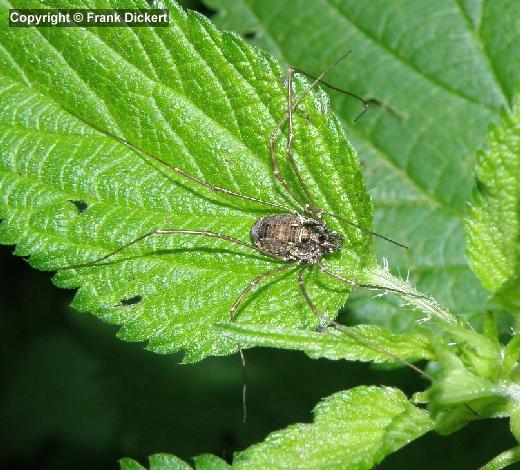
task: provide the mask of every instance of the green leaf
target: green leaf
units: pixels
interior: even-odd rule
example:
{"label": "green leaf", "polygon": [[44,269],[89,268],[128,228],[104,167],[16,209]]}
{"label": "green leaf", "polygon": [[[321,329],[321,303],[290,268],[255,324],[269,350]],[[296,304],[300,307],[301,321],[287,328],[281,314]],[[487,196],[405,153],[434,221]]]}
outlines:
{"label": "green leaf", "polygon": [[512,411],[510,419],[510,428],[512,433],[517,441],[520,442],[520,408],[517,407]]}
{"label": "green leaf", "polygon": [[412,361],[423,359],[432,360],[434,356],[428,341],[424,336],[418,333],[394,334],[374,325],[362,325],[350,328],[346,328],[347,334],[334,328],[328,328],[322,332],[314,332],[283,328],[274,328],[248,324],[228,323],[216,326],[225,338],[229,338],[244,346],[258,346],[290,349],[303,351],[312,358],[343,359],[359,361],[388,362],[397,362],[389,354],[402,359]]}
{"label": "green leaf", "polygon": [[231,468],[224,460],[214,455],[210,454],[202,454],[194,458],[195,464],[195,470],[226,470]]}
{"label": "green leaf", "polygon": [[429,408],[435,421],[435,430],[442,435],[450,434],[458,430],[470,422],[479,419],[494,417],[506,417],[510,415],[513,407],[518,406],[511,398],[517,394],[517,386],[504,383],[494,383],[465,369],[461,368],[447,371],[437,378],[427,393]]}
{"label": "green leaf", "polygon": [[485,465],[479,469],[481,470],[500,470],[508,467],[515,463],[520,462],[520,446],[507,450],[497,456]]}
{"label": "green leaf", "polygon": [[432,424],[428,415],[411,404],[401,391],[390,388],[362,386],[330,396],[317,406],[314,413],[315,417],[313,424],[298,424],[270,434],[263,443],[253,446],[235,457],[233,468],[242,469],[277,468],[306,469],[370,469],[386,456],[432,429]]}
{"label": "green leaf", "polygon": [[[149,457],[149,466],[148,470],[192,470],[192,468],[196,470],[224,470],[232,468],[223,460],[215,455],[208,454],[204,454],[194,457],[195,467],[191,466],[182,460],[175,456],[170,454],[155,454]],[[134,460],[129,458],[124,458],[120,460],[120,470],[147,470],[147,469]]]}
{"label": "green leaf", "polygon": [[[360,103],[346,96],[331,92],[331,105],[339,114],[364,164],[364,174],[376,208],[375,227],[377,231],[410,246],[410,251],[404,252],[378,241],[375,248],[378,254],[389,258],[391,268],[410,275],[421,292],[431,293],[440,303],[455,311],[463,306],[467,316],[485,311],[487,294],[469,268],[464,253],[464,226],[465,206],[471,195],[474,155],[484,142],[489,123],[499,121],[502,108],[511,106],[520,80],[520,30],[516,21],[520,16],[520,2],[508,0],[479,1],[467,0],[440,0],[433,2],[418,0],[374,0],[362,2],[355,0],[300,0],[296,3],[277,0],[205,0],[206,4],[219,12],[212,18],[219,26],[242,33],[255,31],[254,42],[269,50],[286,63],[312,74],[318,73],[347,50],[353,50],[349,58],[328,75],[327,82],[366,97],[375,97],[395,110],[401,118],[374,106],[357,124],[352,120],[360,112]],[[404,315],[395,301],[386,297],[367,304],[366,295],[354,307],[357,314],[368,322],[377,322],[403,330],[412,318]]]}
{"label": "green leaf", "polygon": [[136,461],[132,459],[128,458],[123,458],[119,460],[120,466],[120,470],[145,470],[145,468]]}
{"label": "green leaf", "polygon": [[473,269],[480,279],[485,288],[494,294],[494,298],[512,311],[520,314],[520,139],[520,107],[516,106],[512,114],[504,116],[501,126],[491,130],[486,151],[479,154],[476,168],[477,186],[473,203],[469,210],[466,224],[467,234],[467,255]]}
{"label": "green leaf", "polygon": [[[149,457],[149,470],[192,470],[192,467],[182,460],[175,456],[168,454],[155,454]],[[120,470],[145,470],[147,469],[134,460],[129,458],[124,458],[120,460]]]}
{"label": "green leaf", "polygon": [[516,334],[508,343],[504,349],[503,356],[503,360],[502,367],[500,373],[502,378],[507,378],[511,373],[514,370],[515,366],[518,367],[518,362],[520,355],[520,335]]}
{"label": "green leaf", "polygon": [[501,397],[506,395],[504,388],[472,373],[465,369],[456,369],[449,371],[445,374],[433,384],[430,390],[430,395],[432,407],[437,409],[451,406],[482,398],[497,397]]}
{"label": "green leaf", "polygon": [[448,324],[443,326],[446,331],[454,338],[457,346],[457,354],[458,358],[466,362],[477,375],[482,378],[486,378],[494,382],[498,377],[503,354],[499,344],[489,339],[485,336],[462,326]]}
{"label": "green leaf", "polygon": [[[218,32],[208,20],[192,12],[187,14],[170,2],[170,28],[1,28],[0,35],[0,137],[3,151],[0,162],[0,242],[17,245],[15,254],[29,257],[29,262],[38,269],[55,270],[69,265],[94,261],[153,229],[185,229],[218,232],[250,243],[249,231],[258,217],[278,211],[260,204],[210,192],[159,163],[157,157],[212,184],[296,209],[296,205],[278,184],[272,170],[268,146],[269,135],[287,110],[284,69],[268,55],[251,47],[234,34]],[[223,240],[203,237],[162,235],[147,238],[97,266],[59,271],[54,283],[64,288],[80,288],[72,304],[77,310],[90,311],[105,321],[122,325],[119,335],[123,340],[148,341],[148,348],[162,353],[186,349],[185,362],[236,351],[238,345],[217,335],[211,324],[228,320],[230,308],[241,292],[255,276],[279,266],[279,262]],[[295,157],[303,178],[321,207],[366,227],[371,226],[372,206],[362,180],[358,160],[335,115],[327,110],[327,98],[318,90],[302,102],[295,116]],[[238,320],[272,327],[311,328],[318,323],[298,289],[294,268],[266,281],[239,309]],[[351,226],[332,219],[326,221],[346,238],[341,253],[325,261],[330,269],[351,279],[362,278],[363,269],[374,264],[370,237]],[[305,276],[309,293],[326,319],[332,319],[349,294],[343,285],[312,269]],[[111,6],[148,7],[144,0],[122,2],[94,0],[79,2],[52,0],[46,6],[105,8]],[[277,150],[283,174],[300,197],[305,197],[288,166],[285,137],[279,137]],[[4,6],[41,7],[41,2],[15,1]],[[307,85],[303,77],[295,77],[296,92]],[[7,9],[0,11],[5,25]]]}

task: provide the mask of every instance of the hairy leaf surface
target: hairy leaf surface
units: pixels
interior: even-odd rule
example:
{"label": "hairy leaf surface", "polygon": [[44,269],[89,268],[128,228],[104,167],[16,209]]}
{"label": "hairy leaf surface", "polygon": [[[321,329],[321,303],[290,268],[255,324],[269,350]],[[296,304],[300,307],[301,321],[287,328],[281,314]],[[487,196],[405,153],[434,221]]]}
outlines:
{"label": "hairy leaf surface", "polygon": [[[193,468],[196,470],[225,470],[231,468],[225,461],[216,456],[209,454],[205,454],[195,457],[195,466],[193,467],[177,457],[169,454],[155,454],[149,457],[149,465],[148,470],[190,470]],[[144,467],[134,460],[129,458],[120,459],[120,470],[146,470],[146,467]]]}
{"label": "hairy leaf surface", "polygon": [[[156,157],[212,184],[286,206],[288,210],[299,209],[275,180],[268,150],[268,137],[287,109],[285,71],[273,58],[251,47],[234,34],[218,32],[208,20],[192,12],[187,14],[170,2],[170,28],[1,28],[0,35],[0,136],[2,147],[0,166],[0,241],[16,245],[16,254],[29,257],[29,263],[40,269],[53,270],[94,260],[154,229],[182,229],[217,232],[249,242],[249,230],[258,217],[281,210],[207,191],[157,161]],[[161,352],[187,350],[186,361],[195,361],[209,354],[224,354],[237,350],[235,342],[218,337],[211,325],[229,319],[230,306],[254,277],[281,264],[246,248],[213,238],[166,235],[150,237],[96,266],[61,270],[54,280],[60,287],[79,288],[73,306],[82,311],[90,311],[106,321],[123,325],[119,335],[125,340],[149,341],[149,348]],[[358,161],[335,115],[328,111],[326,97],[319,91],[303,102],[295,116],[295,156],[304,179],[321,207],[369,228],[373,210],[361,177]],[[298,289],[294,269],[267,280],[242,306],[237,319],[265,325],[308,328],[318,324]],[[330,226],[346,236],[342,252],[327,261],[330,269],[351,278],[360,277],[363,269],[374,264],[369,237],[359,230],[331,219]],[[306,274],[309,292],[324,315],[333,317],[346,300],[348,289],[314,271]],[[148,7],[147,1],[48,1],[46,7]],[[286,138],[281,136],[276,147],[283,173],[300,198],[305,196],[289,169],[285,152]],[[42,7],[41,2],[3,2],[2,21],[6,24],[7,7]],[[297,93],[307,82],[301,77],[294,83]]]}
{"label": "hairy leaf surface", "polygon": [[403,393],[396,389],[361,386],[348,391],[338,393],[327,398],[315,408],[313,424],[297,424],[269,435],[263,443],[256,445],[237,455],[233,463],[233,468],[244,469],[273,468],[310,469],[366,469],[371,468],[385,457],[430,430],[432,425],[428,415],[411,404]]}
{"label": "hairy leaf surface", "polygon": [[488,149],[479,154],[477,164],[477,185],[473,204],[470,208],[466,224],[467,232],[467,253],[472,267],[484,286],[495,295],[497,300],[516,313],[520,313],[520,133],[520,108],[518,104],[511,115],[505,116],[500,127],[493,128],[489,136]]}

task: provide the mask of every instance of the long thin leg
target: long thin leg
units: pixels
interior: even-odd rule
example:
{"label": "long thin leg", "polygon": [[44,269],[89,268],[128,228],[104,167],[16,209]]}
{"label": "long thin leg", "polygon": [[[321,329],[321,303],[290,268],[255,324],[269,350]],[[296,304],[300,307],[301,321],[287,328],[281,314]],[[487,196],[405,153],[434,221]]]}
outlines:
{"label": "long thin leg", "polygon": [[[294,110],[299,103],[310,91],[315,86],[319,83],[323,83],[323,77],[342,60],[350,54],[349,50],[345,55],[341,57],[324,71],[320,76],[316,77],[306,74],[314,80],[293,102],[293,92],[292,88],[294,69],[288,68],[288,82],[287,86],[288,106],[287,112],[270,136],[270,147],[272,166],[276,177],[281,183],[286,190],[301,207],[305,210],[309,210],[309,206],[303,203],[289,186],[287,181],[282,176],[279,170],[275,149],[275,144],[278,133],[285,122],[288,120],[289,126],[289,133],[287,149],[290,164],[294,172],[310,203],[310,209],[313,214],[319,217],[324,214],[340,220],[369,234],[401,247],[407,249],[408,247],[400,243],[335,214],[327,211],[320,210],[310,191],[305,183],[296,163],[292,149],[294,137],[293,124],[293,114]],[[357,95],[327,84],[327,86],[357,98],[364,104],[365,108],[355,120],[359,119],[366,111],[370,103],[383,105],[376,100],[365,100]]]}
{"label": "long thin leg", "polygon": [[420,298],[427,299],[427,297],[422,295],[404,291],[399,289],[388,287],[383,286],[379,286],[371,284],[358,283],[354,281],[348,279],[333,272],[329,270],[321,263],[317,263],[317,265],[322,272],[339,281],[343,283],[348,285],[353,288],[367,288],[376,289],[380,290],[393,292],[405,295],[416,298]]}
{"label": "long thin leg", "polygon": [[310,297],[305,286],[305,281],[303,275],[305,271],[309,265],[303,265],[298,272],[298,284],[299,288],[307,303],[311,310],[318,319],[321,326],[322,320],[322,316],[313,302]]}
{"label": "long thin leg", "polygon": [[161,229],[150,231],[131,241],[125,244],[113,251],[105,255],[90,262],[86,263],[71,265],[59,269],[73,269],[92,266],[100,263],[145,239],[151,236],[160,235],[170,235],[168,234],[184,235],[203,236],[225,240],[236,244],[256,251],[267,256],[266,254],[253,245],[249,244],[238,239],[233,238],[223,234],[205,231],[183,230],[164,230]]}
{"label": "long thin leg", "polygon": [[285,190],[300,207],[305,210],[307,206],[293,190],[288,183],[281,173],[278,164],[276,154],[276,139],[278,130],[278,126],[270,136],[269,143],[271,162],[273,168],[273,172],[276,178]]}
{"label": "long thin leg", "polygon": [[289,133],[287,147],[287,152],[289,159],[291,165],[300,185],[303,189],[310,203],[310,206],[312,213],[318,213],[319,211],[317,204],[312,194],[305,183],[296,163],[292,150],[294,138],[293,119],[292,98],[293,69],[289,68],[288,71],[287,90],[288,104],[288,109],[287,113],[288,115]]}
{"label": "long thin leg", "polygon": [[230,320],[232,321],[235,319],[237,310],[246,297],[249,292],[257,285],[264,280],[277,274],[280,272],[290,269],[294,267],[298,264],[298,261],[286,264],[285,264],[259,275],[255,277],[241,293],[233,305],[230,311]]}
{"label": "long thin leg", "polygon": [[87,125],[97,130],[98,132],[116,140],[130,149],[140,156],[143,154],[171,170],[182,177],[195,183],[210,191],[217,193],[222,193],[242,199],[254,202],[268,206],[278,208],[291,213],[295,211],[293,208],[277,203],[264,200],[256,197],[244,195],[217,185],[210,184],[186,172],[180,168],[171,164],[140,147],[131,143],[125,139],[114,134],[91,123],[86,121],[82,118],[69,110],[69,112]]}
{"label": "long thin leg", "polygon": [[[370,105],[375,105],[379,107],[393,115],[398,118],[404,118],[400,114],[389,105],[381,101],[376,98],[365,99],[358,95],[354,93],[331,84],[321,79],[320,84],[327,87],[331,89],[352,97],[358,100],[363,104],[363,108],[361,112],[355,117],[354,122],[357,122],[368,110]],[[298,69],[294,69],[295,72],[305,75],[312,80],[316,79],[316,76],[309,73],[305,71]]]}
{"label": "long thin leg", "polygon": [[[237,310],[242,303],[249,292],[258,284],[262,281],[278,273],[296,266],[299,262],[295,262],[280,266],[255,277],[241,293],[233,305],[230,311],[230,320],[234,322]],[[247,380],[245,358],[241,345],[239,345],[239,352],[242,364],[243,374],[242,402],[243,414],[243,422],[245,422],[247,417]]]}
{"label": "long thin leg", "polygon": [[244,424],[247,419],[247,373],[245,355],[243,350],[240,346],[239,353],[241,359],[243,376],[242,399],[243,422]]}
{"label": "long thin leg", "polygon": [[[337,330],[351,337],[356,341],[369,347],[377,352],[384,354],[398,362],[408,367],[417,372],[432,382],[434,381],[433,377],[422,370],[413,364],[387,350],[383,347],[359,334],[353,332],[352,329],[345,326],[334,321],[329,324]],[[302,267],[299,272],[298,277],[298,283],[301,290],[311,311],[321,320],[323,317],[310,297],[306,289],[303,276],[303,273],[306,267]]]}
{"label": "long thin leg", "polygon": [[[278,165],[276,153],[276,139],[282,127],[289,119],[289,111],[292,112],[300,103],[321,80],[331,70],[342,60],[348,56],[351,51],[349,51],[329,66],[310,84],[302,92],[289,106],[288,111],[279,122],[271,134],[269,141],[271,161],[274,174],[276,178],[288,193],[304,210],[308,211],[308,207],[290,187],[287,181],[281,173]],[[297,175],[299,173],[295,163],[294,159],[289,158],[290,164]],[[299,181],[306,194],[310,192],[303,181]]]}
{"label": "long thin leg", "polygon": [[435,380],[432,376],[410,362],[406,360],[401,358],[395,354],[389,351],[385,348],[363,336],[353,332],[352,329],[334,321],[330,325],[337,330],[351,337],[356,341],[367,346],[377,352],[384,354],[398,362],[410,368],[432,382]]}

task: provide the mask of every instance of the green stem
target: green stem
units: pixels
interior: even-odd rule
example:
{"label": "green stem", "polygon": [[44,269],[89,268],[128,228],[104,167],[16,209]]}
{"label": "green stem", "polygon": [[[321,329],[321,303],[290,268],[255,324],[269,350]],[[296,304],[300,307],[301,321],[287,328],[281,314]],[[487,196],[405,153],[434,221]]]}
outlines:
{"label": "green stem", "polygon": [[520,461],[520,446],[511,449],[503,452],[494,458],[489,462],[480,468],[480,470],[499,470],[507,467],[515,463]]}
{"label": "green stem", "polygon": [[439,305],[432,297],[422,294],[407,282],[400,279],[392,275],[389,269],[378,265],[371,269],[365,272],[370,283],[380,286],[384,289],[386,287],[395,291],[402,291],[401,297],[421,311],[426,314],[428,319],[435,319],[450,323],[458,323],[457,318],[450,312]]}

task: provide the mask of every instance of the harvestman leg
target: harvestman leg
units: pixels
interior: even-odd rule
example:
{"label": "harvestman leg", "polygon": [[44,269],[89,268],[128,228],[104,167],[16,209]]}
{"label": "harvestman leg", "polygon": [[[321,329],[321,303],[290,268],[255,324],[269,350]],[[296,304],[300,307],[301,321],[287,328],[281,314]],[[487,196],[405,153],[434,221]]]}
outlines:
{"label": "harvestman leg", "polygon": [[418,294],[408,292],[398,289],[390,287],[383,286],[379,286],[371,284],[358,283],[354,281],[348,279],[333,272],[329,270],[321,263],[315,264],[319,267],[320,271],[337,280],[353,288],[363,288],[376,289],[386,291],[393,292],[405,295],[416,298],[420,298],[427,299],[428,297]]}
{"label": "harvestman leg", "polygon": [[178,167],[169,163],[146,150],[136,145],[131,143],[124,138],[84,120],[83,118],[68,110],[67,111],[79,120],[89,126],[93,128],[102,134],[115,140],[127,147],[138,155],[143,154],[186,179],[191,181],[204,188],[215,193],[222,193],[242,199],[281,209],[290,213],[294,212],[294,209],[278,203],[266,201],[260,198],[244,195],[239,193],[217,185],[213,185],[206,182],[201,179],[190,174]]}
{"label": "harvestman leg", "polygon": [[306,289],[305,285],[305,281],[303,275],[307,269],[309,265],[303,265],[298,272],[298,286],[307,303],[311,310],[321,323],[322,317],[320,313],[315,305],[311,299]]}
{"label": "harvestman leg", "polygon": [[[277,125],[270,137],[270,153],[273,170],[276,178],[295,201],[303,208],[305,212],[310,212],[318,218],[324,215],[328,215],[352,226],[364,232],[406,249],[409,248],[402,244],[380,234],[332,213],[319,208],[312,194],[304,181],[296,163],[292,149],[294,139],[293,122],[293,113],[295,109],[300,103],[318,83],[322,82],[323,77],[335,67],[339,62],[347,57],[351,51],[349,51],[328,67],[317,77],[310,77],[315,80],[293,100],[292,84],[294,69],[288,68],[288,83],[287,88],[288,106],[288,110]],[[303,203],[301,200],[290,187],[287,181],[281,174],[278,164],[275,146],[277,137],[283,125],[288,121],[289,127],[289,134],[287,148],[287,152],[290,165],[294,172],[310,203],[310,209],[308,204]],[[349,92],[344,92],[359,99],[364,103],[365,107],[363,111],[356,119],[358,119],[367,111],[369,102]]]}
{"label": "harvestman leg", "polygon": [[[363,336],[353,332],[352,329],[333,320],[330,324],[333,328],[349,336],[359,343],[363,344],[377,352],[381,353],[408,367],[417,372],[429,380],[433,382],[434,378],[415,365],[380,346],[376,343]],[[309,307],[319,320],[321,320],[322,316],[306,290],[303,274],[307,267],[308,266],[304,266],[299,270],[298,277],[298,284],[303,295]]]}
{"label": "harvestman leg", "polygon": [[268,278],[273,276],[283,271],[293,268],[298,265],[298,261],[282,265],[275,268],[259,275],[255,277],[241,293],[233,305],[230,311],[230,318],[232,322],[235,318],[236,312],[239,307],[245,299],[248,293],[257,285],[261,282]]}
{"label": "harvestman leg", "polygon": [[[389,112],[393,115],[397,117],[401,117],[399,113],[385,103],[375,98],[364,99],[359,95],[336,86],[330,84],[322,80],[321,79],[321,84],[326,87],[352,97],[360,101],[363,105],[363,110],[354,118],[354,122],[357,122],[368,110],[370,105],[372,104],[376,105]],[[294,72],[305,75],[312,80],[316,79],[316,76],[302,70],[294,69]]]}
{"label": "harvestman leg", "polygon": [[249,248],[265,255],[265,253],[260,250],[255,246],[223,234],[205,231],[183,230],[166,230],[160,229],[156,230],[150,231],[131,241],[123,245],[110,253],[90,262],[80,264],[70,265],[59,269],[74,269],[84,267],[88,267],[99,263],[132,246],[149,237],[159,235],[182,235],[203,236],[211,238],[215,238],[225,240],[243,247]]}
{"label": "harvestman leg", "polygon": [[[348,52],[331,64],[308,86],[303,90],[301,94],[292,101],[292,87],[288,86],[288,96],[289,100],[288,111],[277,124],[270,136],[269,142],[271,162],[275,177],[289,194],[305,211],[309,210],[308,205],[302,202],[298,195],[291,189],[287,181],[282,175],[279,168],[276,153],[276,140],[283,125],[289,120],[290,121],[290,133],[288,147],[289,161],[293,170],[295,173],[301,186],[313,205],[316,205],[309,190],[304,182],[298,169],[291,150],[293,137],[291,137],[292,129],[292,113],[301,102],[322,79],[327,73],[335,67],[338,63],[349,55],[351,51]],[[289,68],[289,76],[292,82],[292,75],[293,71]],[[311,212],[315,211],[317,207],[313,207]]]}
{"label": "harvestman leg", "polygon": [[320,212],[317,204],[310,191],[306,185],[295,161],[292,149],[294,140],[293,117],[293,111],[292,107],[293,97],[293,76],[294,70],[290,68],[288,69],[287,88],[287,93],[288,109],[287,113],[288,117],[289,133],[287,145],[287,152],[290,163],[301,187],[302,187],[310,203],[310,209],[313,214],[317,214]]}
{"label": "harvestman leg", "polygon": [[[61,268],[62,270],[69,269],[74,269],[84,267],[88,267],[102,262],[128,248],[149,237],[159,235],[181,235],[202,236],[210,238],[215,238],[225,240],[243,247],[249,248],[262,254],[268,256],[255,246],[223,234],[205,231],[181,230],[166,230],[160,229],[158,230],[150,231],[131,241],[125,244],[113,251],[93,261],[87,263],[71,265]],[[280,272],[287,270],[296,266],[299,262],[284,264],[257,276],[242,291],[230,310],[230,318],[233,322],[235,318],[237,310],[248,294],[254,287],[264,280]]]}
{"label": "harvestman leg", "polygon": [[[230,311],[230,321],[235,321],[237,309],[243,302],[250,291],[257,285],[264,280],[278,273],[296,266],[298,262],[288,263],[268,271],[255,277],[241,293],[233,305]],[[245,356],[241,345],[239,345],[239,352],[242,364],[243,376],[242,399],[243,417],[243,421],[245,424],[247,417],[247,377]]]}

